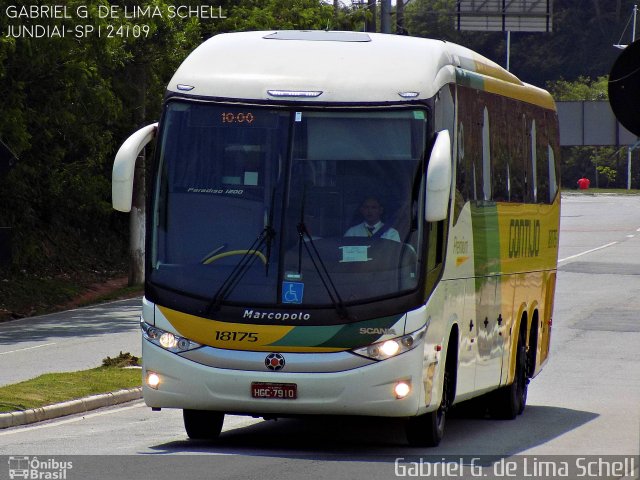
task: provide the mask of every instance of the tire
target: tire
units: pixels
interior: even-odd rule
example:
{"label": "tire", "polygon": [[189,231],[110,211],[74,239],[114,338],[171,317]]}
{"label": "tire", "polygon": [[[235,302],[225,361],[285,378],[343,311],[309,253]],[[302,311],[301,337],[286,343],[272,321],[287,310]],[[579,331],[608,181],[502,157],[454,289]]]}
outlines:
{"label": "tire", "polygon": [[443,437],[446,420],[446,415],[452,401],[451,394],[452,391],[451,384],[453,377],[449,368],[450,361],[446,363],[444,375],[442,397],[440,405],[437,410],[418,416],[407,419],[405,431],[408,442],[410,446],[419,447],[434,447],[438,446]]}
{"label": "tire", "polygon": [[189,410],[185,409],[183,412],[183,417],[185,429],[189,438],[196,440],[214,440],[218,438],[221,432],[224,420],[224,413],[215,411],[199,410]]}
{"label": "tire", "polygon": [[522,334],[519,337],[516,354],[516,366],[513,384],[501,388],[496,391],[490,404],[490,408],[491,416],[498,419],[510,420],[514,419],[525,410],[529,380],[527,376],[527,358],[525,341]]}

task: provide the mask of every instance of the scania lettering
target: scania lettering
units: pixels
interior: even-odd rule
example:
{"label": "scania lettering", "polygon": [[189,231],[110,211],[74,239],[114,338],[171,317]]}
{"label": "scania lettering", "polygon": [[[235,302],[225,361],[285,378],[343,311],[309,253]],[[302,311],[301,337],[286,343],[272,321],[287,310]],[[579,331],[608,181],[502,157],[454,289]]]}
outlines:
{"label": "scania lettering", "polygon": [[393,329],[385,328],[360,328],[360,334],[373,335],[371,334],[376,335],[376,334],[381,335],[395,335],[396,333],[397,332]]}
{"label": "scania lettering", "polygon": [[149,408],[181,408],[189,438],[217,438],[227,413],[255,416],[354,415],[402,418],[409,444],[423,446],[439,445],[450,406],[469,400],[482,403],[493,417],[513,419],[524,410],[529,383],[548,361],[557,265],[557,239],[560,205],[558,163],[559,143],[556,107],[549,93],[522,81],[487,58],[461,46],[437,40],[358,32],[306,31],[265,31],[216,35],[186,57],[168,85],[160,120],[134,133],[120,148],[113,167],[113,205],[119,211],[130,211],[136,158],[143,147],[155,139],[146,221],[146,273],[142,323],[144,399]]}

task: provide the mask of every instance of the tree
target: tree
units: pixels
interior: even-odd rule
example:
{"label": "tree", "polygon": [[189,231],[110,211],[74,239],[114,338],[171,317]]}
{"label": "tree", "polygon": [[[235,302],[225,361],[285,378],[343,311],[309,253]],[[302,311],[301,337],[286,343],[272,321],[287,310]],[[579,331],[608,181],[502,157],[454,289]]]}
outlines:
{"label": "tree", "polygon": [[[549,33],[535,33],[513,32],[511,46],[511,71],[526,82],[541,86],[550,80],[562,77],[571,80],[578,79],[581,75],[594,78],[607,74],[618,52],[612,45],[619,42],[628,43],[629,39],[621,38],[628,24],[636,0],[589,0],[554,0],[552,21],[553,31]],[[407,27],[411,35],[438,38],[462,44],[503,65],[506,57],[506,35],[502,32],[459,32],[455,30],[456,0],[412,0],[406,7]]]}
{"label": "tree", "polygon": [[[103,18],[97,14],[98,6],[105,6],[100,0],[66,1],[68,12],[76,12],[78,7],[86,7],[90,15],[88,19],[74,16],[70,19],[38,19],[40,25],[63,27],[70,32],[89,23],[97,30],[101,27],[103,35],[93,34],[79,39],[72,34],[39,38],[0,38],[0,137],[20,158],[19,164],[0,183],[0,225],[12,226],[14,231],[13,264],[24,270],[60,272],[75,269],[96,269],[101,264],[112,264],[122,258],[126,231],[123,220],[110,208],[110,173],[115,152],[122,139],[150,117],[157,119],[161,100],[168,78],[179,61],[201,40],[196,19],[143,18],[150,28],[148,36],[106,36],[107,27],[131,26],[137,21],[119,17]],[[0,24],[4,33],[10,20],[3,15]],[[130,6],[137,2],[111,2],[112,6]],[[152,1],[152,5],[166,7],[168,3]],[[28,2],[15,2],[19,6]]]}
{"label": "tree", "polygon": [[[118,115],[119,103],[111,91],[108,78],[103,75],[103,66],[114,61],[111,45],[104,42],[79,41],[72,36],[62,37],[3,39],[1,45],[4,68],[0,72],[0,109],[3,113],[0,123],[0,136],[21,160],[3,181],[0,190],[0,223],[14,227],[14,261],[23,267],[59,270],[76,261],[60,253],[60,244],[81,255],[96,238],[100,229],[109,227],[111,213],[107,203],[109,184],[102,171],[103,163],[112,148],[112,133],[103,127]],[[51,26],[60,20],[43,19],[41,23]],[[79,2],[67,2],[71,9]],[[2,23],[5,28],[9,20],[5,18]]]}
{"label": "tree", "polygon": [[[114,73],[114,89],[122,100],[125,116],[128,120],[127,124],[136,129],[150,123],[159,116],[159,107],[168,80],[181,61],[201,40],[199,22],[194,18],[170,17],[168,8],[171,3],[160,0],[154,0],[145,5],[164,14],[160,16],[135,18],[131,20],[119,17],[121,27],[148,27],[148,35],[127,37],[120,47],[124,61]],[[146,209],[146,180],[150,169],[144,151],[136,163],[132,208],[129,217],[129,285],[141,284],[144,280],[144,268]],[[135,6],[138,2],[124,1],[115,4],[123,8]],[[122,139],[132,132],[123,132]]]}
{"label": "tree", "polygon": [[325,29],[333,25],[334,13],[332,5],[316,0],[239,0],[236,5],[230,8],[228,18],[224,23],[224,29],[232,31],[262,30],[281,29]]}

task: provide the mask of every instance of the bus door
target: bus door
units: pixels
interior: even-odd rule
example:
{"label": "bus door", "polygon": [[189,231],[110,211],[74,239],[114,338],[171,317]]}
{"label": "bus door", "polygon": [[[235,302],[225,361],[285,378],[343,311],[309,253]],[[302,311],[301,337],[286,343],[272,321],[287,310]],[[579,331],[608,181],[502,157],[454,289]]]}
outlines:
{"label": "bus door", "polygon": [[504,323],[500,311],[501,303],[499,287],[500,281],[500,276],[496,275],[476,278],[476,308],[474,326],[477,353],[475,377],[475,387],[477,391],[499,385],[501,376],[503,343],[501,333]]}
{"label": "bus door", "polygon": [[459,324],[460,331],[459,360],[457,377],[456,396],[461,397],[463,399],[468,398],[475,390],[476,365],[478,354],[478,348],[476,324],[476,305],[475,278],[468,278],[460,281],[464,283],[463,287],[465,292],[463,310],[463,314]]}

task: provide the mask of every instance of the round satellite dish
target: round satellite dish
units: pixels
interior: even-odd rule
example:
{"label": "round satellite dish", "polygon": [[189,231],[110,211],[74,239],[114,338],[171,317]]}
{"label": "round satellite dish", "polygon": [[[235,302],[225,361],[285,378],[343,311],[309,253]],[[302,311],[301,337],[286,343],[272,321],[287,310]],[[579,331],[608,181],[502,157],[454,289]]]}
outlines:
{"label": "round satellite dish", "polygon": [[608,87],[609,102],[616,117],[624,127],[635,135],[640,136],[640,39],[626,47],[615,62],[611,70],[609,78]]}

